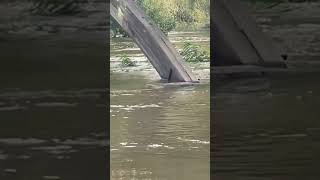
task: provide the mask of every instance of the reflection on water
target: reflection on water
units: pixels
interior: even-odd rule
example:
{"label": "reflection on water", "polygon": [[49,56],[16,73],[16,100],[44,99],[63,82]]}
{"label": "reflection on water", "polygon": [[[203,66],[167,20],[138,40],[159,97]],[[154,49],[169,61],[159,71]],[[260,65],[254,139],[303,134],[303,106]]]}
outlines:
{"label": "reflection on water", "polygon": [[[209,109],[210,105],[209,98],[209,63],[191,64],[192,68],[196,75],[202,79],[202,83],[191,86],[185,86],[174,84],[167,84],[159,82],[159,77],[148,61],[134,45],[133,43],[126,39],[115,39],[111,44],[111,107],[110,111],[111,121],[111,179],[116,180],[120,179],[131,180],[190,180],[199,179],[204,180],[209,179],[210,175],[209,158],[210,149],[209,136],[210,130]],[[170,35],[170,39],[178,47],[182,45],[185,40],[208,46],[209,43],[208,32],[205,37],[202,33],[174,33]],[[137,66],[128,68],[119,66],[119,56],[124,53],[136,62]]]}
{"label": "reflection on water", "polygon": [[318,170],[320,158],[320,110],[319,112],[320,98],[319,73],[301,73],[299,74],[275,75],[270,77],[232,80],[220,80],[216,83],[215,92],[212,97],[213,109],[213,115],[212,158],[212,170],[213,178],[221,180],[244,179],[242,180],[261,179],[283,180],[286,179],[318,179],[320,175]]}

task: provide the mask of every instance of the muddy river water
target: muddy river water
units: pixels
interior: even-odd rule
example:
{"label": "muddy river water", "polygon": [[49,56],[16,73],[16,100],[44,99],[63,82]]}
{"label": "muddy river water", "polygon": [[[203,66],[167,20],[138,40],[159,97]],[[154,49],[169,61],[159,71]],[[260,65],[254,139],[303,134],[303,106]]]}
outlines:
{"label": "muddy river water", "polygon": [[[150,179],[155,180],[162,179],[175,180],[208,179],[211,165],[211,178],[221,180],[273,180],[316,179],[320,175],[318,171],[320,156],[320,125],[319,121],[320,89],[319,83],[320,72],[298,72],[286,71],[270,73],[262,76],[216,78],[213,75],[214,89],[211,98],[211,116],[209,112],[209,74],[208,63],[190,64],[196,75],[202,79],[200,85],[180,87],[161,83],[157,74],[138,49],[132,46],[128,41],[116,39],[117,48],[111,49],[116,55],[111,58],[111,66],[113,70],[111,74],[111,179]],[[205,36],[188,33],[177,33],[169,36],[174,43],[184,42],[183,37],[200,44],[205,44]],[[130,53],[133,60],[137,63],[136,67],[120,68],[117,54]],[[211,125],[211,143],[209,137]],[[210,154],[211,145],[211,164],[209,160]]]}
{"label": "muddy river water", "polygon": [[[319,73],[286,73],[260,77],[214,80],[214,93],[211,97],[211,123],[210,120],[209,63],[200,63],[190,64],[195,75],[201,79],[201,83],[193,86],[183,86],[159,82],[159,76],[147,60],[129,38],[114,38],[111,43],[111,72],[110,143],[106,128],[107,118],[104,97],[106,90],[102,88],[90,88],[83,86],[60,89],[49,88],[40,90],[28,89],[0,89],[0,179],[10,180],[23,179],[59,179],[72,180],[103,179],[108,171],[106,164],[108,160],[104,157],[110,144],[111,158],[111,167],[110,174],[112,180],[195,180],[207,180],[210,175],[210,145],[212,160],[212,178],[220,180],[284,180],[317,179],[320,175],[318,168],[320,164],[320,129],[319,112],[320,98]],[[170,40],[180,49],[184,41],[190,41],[205,48],[209,47],[209,32],[181,32],[169,34]],[[133,67],[121,67],[119,59],[122,54],[126,54],[137,64]],[[318,58],[317,40],[310,36],[310,42],[314,47],[312,57]],[[300,48],[295,46],[288,52],[305,57],[310,51],[299,52]],[[11,84],[4,76],[0,77],[2,84]],[[316,31],[318,27],[312,26],[306,34]],[[11,44],[6,42],[1,45],[2,49]],[[35,75],[23,75],[23,77],[32,79]],[[277,35],[283,37],[290,29]],[[93,80],[84,78],[80,80],[90,82]],[[19,54],[11,50],[7,54]],[[295,58],[304,63],[305,59]],[[81,46],[73,48],[77,52]],[[51,84],[51,80],[46,79],[46,83]],[[212,134],[210,143],[210,124]],[[28,46],[22,46],[20,52]],[[70,84],[66,79],[63,83]],[[40,85],[36,83],[29,86]],[[19,80],[21,76],[13,80]]]}
{"label": "muddy river water", "polygon": [[[274,72],[266,76],[241,78],[214,78],[214,93],[211,97],[211,126],[212,130],[211,143],[212,173],[213,179],[224,180],[292,180],[307,179],[314,180],[320,177],[319,167],[320,163],[320,114],[319,107],[320,103],[319,42],[319,3],[314,4],[306,3],[296,3],[288,4],[284,3],[265,13],[260,13],[258,20],[263,28],[285,51],[289,56],[287,63],[291,72]],[[281,11],[287,7],[288,11]],[[268,20],[262,23],[261,19]],[[308,72],[311,68],[313,72]]]}
{"label": "muddy river water", "polygon": [[[105,58],[105,42],[102,38],[105,33],[84,33],[83,37],[91,37],[86,39],[81,39],[77,33],[63,34],[50,34],[41,36],[23,35],[14,35],[2,36],[0,43],[1,50],[0,103],[0,179],[8,180],[29,179],[39,180],[44,179],[64,179],[73,180],[102,179],[108,176],[107,165],[107,150],[109,146],[108,119],[108,114],[106,110],[106,100],[107,90],[102,82],[106,82],[102,78],[105,73],[103,58]],[[90,56],[90,66],[86,65]]]}
{"label": "muddy river water", "polygon": [[[129,39],[114,39],[111,46],[111,69],[111,145],[111,180],[130,179],[145,180],[149,179],[156,180],[180,180],[209,179],[210,165],[210,145],[209,141],[210,137],[210,122],[209,63],[191,64],[192,69],[196,72],[197,76],[202,78],[201,83],[193,86],[182,86],[171,84],[166,84],[159,81],[159,77],[156,72],[149,63],[138,48],[135,47]],[[169,36],[171,41],[178,47],[187,41],[209,48],[209,32],[182,32],[180,33],[171,33]],[[124,53],[137,63],[136,67],[124,68],[120,66],[118,56]]]}
{"label": "muddy river water", "polygon": [[320,123],[319,119],[320,115],[319,109],[320,101],[320,88],[319,83],[320,73],[305,73],[294,73],[274,74],[271,76],[217,81],[215,88],[215,93],[212,97],[213,114],[212,121],[213,134],[211,142],[212,144],[212,172],[214,179],[233,180],[233,179],[242,180],[259,180],[270,179],[274,180],[295,179],[318,179],[320,174],[318,170],[320,159]]}

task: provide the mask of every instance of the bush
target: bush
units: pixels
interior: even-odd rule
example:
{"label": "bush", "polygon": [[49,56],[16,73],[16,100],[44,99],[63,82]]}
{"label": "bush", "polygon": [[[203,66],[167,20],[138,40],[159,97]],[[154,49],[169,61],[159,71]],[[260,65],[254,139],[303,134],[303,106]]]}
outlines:
{"label": "bush", "polygon": [[[137,2],[139,6],[144,9],[145,12],[152,22],[153,21],[160,28],[163,33],[168,34],[168,32],[172,31],[176,26],[176,22],[173,16],[163,6],[158,3],[161,1],[157,1],[153,2],[152,0],[138,0]],[[121,34],[125,36],[128,36],[122,28],[117,24],[115,20],[111,18],[111,30],[114,38],[116,34]],[[166,4],[164,3],[163,3],[161,4]]]}
{"label": "bush", "polygon": [[[145,13],[154,23],[158,25],[162,32],[166,34],[176,28],[180,25],[186,25],[188,28],[194,25],[198,25],[194,27],[199,27],[203,25],[209,24],[210,16],[210,0],[136,0],[137,4],[144,9]],[[122,33],[117,27],[111,27],[112,32]]]}
{"label": "bush", "polygon": [[145,9],[147,15],[159,25],[161,30],[166,33],[176,28],[176,24],[189,24],[191,25],[196,23],[201,24],[205,24],[209,22],[210,16],[210,0],[138,0],[138,4]]}
{"label": "bush", "polygon": [[165,2],[149,0],[145,0],[141,1],[141,0],[137,3],[145,10],[145,12],[151,20],[155,22],[158,25],[162,32],[166,34],[171,31],[176,27],[176,22],[174,16],[172,16],[170,12],[165,7]]}
{"label": "bush", "polygon": [[196,21],[191,11],[190,11],[185,7],[180,4],[178,4],[176,9],[174,13],[174,15],[175,19],[179,22],[191,23]]}
{"label": "bush", "polygon": [[210,60],[210,58],[207,52],[200,49],[200,47],[192,44],[189,42],[185,42],[183,48],[181,52],[180,50],[180,53],[187,62],[206,62]]}

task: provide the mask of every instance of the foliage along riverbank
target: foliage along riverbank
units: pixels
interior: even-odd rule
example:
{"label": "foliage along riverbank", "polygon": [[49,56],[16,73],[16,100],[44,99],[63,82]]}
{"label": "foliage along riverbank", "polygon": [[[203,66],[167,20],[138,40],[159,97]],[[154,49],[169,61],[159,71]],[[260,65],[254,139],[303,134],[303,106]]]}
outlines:
{"label": "foliage along riverbank", "polygon": [[[210,20],[210,0],[137,0],[138,5],[142,7],[150,18],[153,21],[157,24],[162,31],[166,34],[171,31],[176,30],[181,30],[185,29],[192,30],[190,29],[196,30],[200,28],[209,28]],[[126,35],[119,25],[111,18],[111,34],[113,37],[117,35]]]}
{"label": "foliage along riverbank", "polygon": [[[146,13],[151,20],[155,22],[164,33],[168,35],[169,32],[175,30],[175,31],[188,30],[197,30],[205,28],[209,29],[210,19],[210,0],[137,0],[138,5],[143,8]],[[209,61],[209,52],[208,52],[193,44],[186,42],[183,48],[180,52],[181,54],[187,62],[200,62]],[[111,18],[111,37],[122,36],[127,36],[120,26]],[[122,66],[134,66],[129,57],[124,56],[120,59],[122,59]]]}

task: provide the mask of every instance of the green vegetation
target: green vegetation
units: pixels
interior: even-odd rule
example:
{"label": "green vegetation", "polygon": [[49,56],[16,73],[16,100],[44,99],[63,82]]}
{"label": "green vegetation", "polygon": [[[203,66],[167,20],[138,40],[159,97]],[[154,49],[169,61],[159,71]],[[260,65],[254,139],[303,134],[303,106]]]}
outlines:
{"label": "green vegetation", "polygon": [[[180,29],[183,28],[194,29],[198,27],[209,27],[208,24],[210,24],[210,0],[137,0],[137,3],[143,8],[150,19],[157,24],[162,31],[166,34],[169,32],[178,28]],[[123,34],[123,32],[113,19],[111,19],[111,25],[112,23],[111,29],[113,36],[116,34]]]}
{"label": "green vegetation", "polygon": [[174,16],[168,12],[168,8],[166,4],[168,2],[164,1],[158,0],[157,1],[153,0],[139,0],[138,3],[145,11],[149,18],[150,18],[159,26],[162,31],[166,34],[170,31],[172,31],[176,26],[176,22]]}
{"label": "green vegetation", "polygon": [[[145,10],[148,15],[156,22],[161,22],[165,21],[168,22],[175,21],[177,24],[182,23],[192,24],[196,23],[203,24],[209,23],[210,11],[210,0],[138,0],[138,2]],[[156,11],[156,13],[153,12]]]}
{"label": "green vegetation", "polygon": [[200,48],[200,47],[193,44],[189,42],[185,42],[183,48],[180,52],[180,53],[187,62],[205,62],[210,61],[210,55],[205,51]]}
{"label": "green vegetation", "polygon": [[129,67],[136,66],[136,65],[130,58],[125,55],[120,58],[122,68],[123,67]]}

